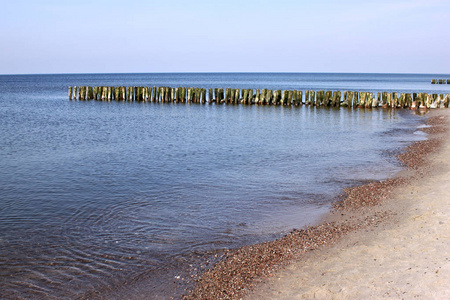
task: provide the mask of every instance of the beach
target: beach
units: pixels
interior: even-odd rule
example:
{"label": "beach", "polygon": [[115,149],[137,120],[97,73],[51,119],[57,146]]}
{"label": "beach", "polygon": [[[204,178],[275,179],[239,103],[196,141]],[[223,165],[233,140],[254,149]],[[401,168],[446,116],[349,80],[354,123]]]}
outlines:
{"label": "beach", "polygon": [[[198,276],[242,246],[248,246],[246,269],[237,259],[235,272],[241,276],[229,281],[226,291],[248,291],[248,284],[271,273],[274,265],[283,265],[286,257],[295,258],[360,226],[361,222],[342,226],[332,222],[313,228],[330,210],[332,204],[344,189],[390,178],[403,169],[395,156],[407,146],[426,137],[420,130],[428,119],[421,112],[413,113],[408,109],[334,107],[323,105],[241,105],[130,101],[68,100],[67,86],[113,86],[201,87],[208,90],[217,88],[289,90],[318,95],[324,90],[348,91],[368,91],[381,97],[384,91],[413,94],[419,91],[431,94],[448,94],[450,85],[431,85],[428,78],[440,78],[438,74],[218,73],[161,74],[70,74],[1,76],[0,112],[5,129],[0,142],[0,180],[2,184],[0,191],[0,253],[2,264],[0,298],[92,298],[141,299],[145,297],[164,299],[179,298]],[[368,190],[360,189],[352,190],[355,195],[368,194],[361,203],[374,201],[370,189],[379,193],[380,188],[370,185]],[[285,236],[283,240],[259,246],[253,245]],[[366,221],[373,222],[385,217],[381,214]],[[259,247],[266,247],[267,252],[257,253]],[[275,243],[280,250],[272,252]],[[259,257],[263,258],[262,263],[254,261]]]}
{"label": "beach", "polygon": [[225,254],[224,259],[202,275],[195,289],[185,298],[196,299],[357,299],[365,298],[374,299],[384,298],[398,299],[419,297],[427,299],[444,299],[450,297],[450,292],[447,286],[450,276],[450,226],[448,222],[450,193],[447,188],[447,183],[450,179],[450,166],[447,158],[450,154],[450,141],[448,133],[445,129],[448,125],[450,114],[447,110],[430,111],[428,123],[430,127],[421,129],[428,133],[428,140],[414,143],[399,158],[408,168],[391,179],[349,189],[335,205],[335,209],[318,225],[294,231],[279,240],[241,248]]}

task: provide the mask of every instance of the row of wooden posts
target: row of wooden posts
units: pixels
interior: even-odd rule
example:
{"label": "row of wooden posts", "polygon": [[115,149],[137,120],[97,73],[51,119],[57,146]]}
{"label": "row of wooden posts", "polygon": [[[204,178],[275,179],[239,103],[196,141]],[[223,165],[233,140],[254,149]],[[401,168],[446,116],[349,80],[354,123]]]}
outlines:
{"label": "row of wooden posts", "polygon": [[431,84],[450,84],[450,79],[432,79],[431,82]]}
{"label": "row of wooden posts", "polygon": [[302,105],[341,107],[364,107],[419,108],[427,108],[448,107],[450,100],[449,94],[443,94],[382,92],[377,93],[356,91],[340,91],[308,90],[304,91],[294,90],[245,89],[217,88],[209,88],[207,92],[205,88],[181,87],[176,88],[168,87],[149,87],[101,86],[95,87],[87,86],[69,87],[69,100],[81,100],[120,101],[159,102],[226,104],[291,105],[297,106]]}

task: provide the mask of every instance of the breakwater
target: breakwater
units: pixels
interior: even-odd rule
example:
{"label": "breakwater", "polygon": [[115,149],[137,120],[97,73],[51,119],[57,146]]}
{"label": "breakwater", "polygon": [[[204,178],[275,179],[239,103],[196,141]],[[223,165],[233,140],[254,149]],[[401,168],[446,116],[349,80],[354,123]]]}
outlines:
{"label": "breakwater", "polygon": [[431,84],[450,84],[450,79],[432,79],[431,82]]}
{"label": "breakwater", "polygon": [[433,94],[417,92],[418,93],[379,92],[375,93],[363,91],[288,90],[252,89],[210,88],[179,87],[175,88],[171,87],[105,86],[75,86],[68,88],[69,100],[81,100],[116,101],[159,102],[213,104],[277,105],[299,106],[303,105],[337,107],[357,107],[370,108],[374,107],[393,108],[433,108],[448,107],[450,100],[449,94]]}

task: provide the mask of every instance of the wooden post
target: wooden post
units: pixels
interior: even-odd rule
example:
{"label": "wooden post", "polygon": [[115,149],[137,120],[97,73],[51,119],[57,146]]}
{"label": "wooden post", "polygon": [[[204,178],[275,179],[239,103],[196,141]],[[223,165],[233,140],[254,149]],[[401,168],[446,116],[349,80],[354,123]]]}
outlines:
{"label": "wooden post", "polygon": [[175,102],[176,101],[175,88],[170,87],[170,98],[171,102]]}
{"label": "wooden post", "polygon": [[155,102],[159,103],[161,99],[161,89],[160,87],[156,87],[156,100]]}
{"label": "wooden post", "polygon": [[351,105],[354,109],[355,108],[358,106],[359,99],[358,98],[358,93],[359,92],[355,91],[353,93],[353,98],[351,100]]}
{"label": "wooden post", "polygon": [[268,100],[267,101],[268,105],[276,105],[275,100],[276,102],[275,98],[276,94],[276,89],[275,91],[273,90],[268,90],[267,95],[268,93],[267,98]]}
{"label": "wooden post", "polygon": [[369,93],[369,92],[365,95],[367,95],[366,101],[365,108],[370,108],[372,107],[373,99],[373,93]]}
{"label": "wooden post", "polygon": [[336,107],[337,105],[337,95],[335,91],[333,91],[332,94],[332,98],[331,105],[332,107]]}
{"label": "wooden post", "polygon": [[206,103],[206,93],[207,95],[206,90],[204,87],[203,89],[201,89],[202,96],[201,103],[204,104]]}
{"label": "wooden post", "polygon": [[139,92],[139,100],[140,102],[145,101],[144,87],[140,87],[138,88]]}
{"label": "wooden post", "polygon": [[195,97],[194,99],[195,103],[199,103],[200,101],[201,94],[201,90],[200,88],[196,88],[194,89],[195,93]]}
{"label": "wooden post", "polygon": [[227,104],[231,103],[231,88],[226,88],[225,93],[225,103]]}
{"label": "wooden post", "polygon": [[189,103],[190,103],[192,99],[192,95],[194,91],[193,92],[193,88],[187,87],[189,88],[186,88],[187,93],[187,97],[186,102]]}
{"label": "wooden post", "polygon": [[148,101],[148,87],[144,87],[142,88],[143,90],[143,100],[144,102]]}
{"label": "wooden post", "polygon": [[201,91],[200,88],[194,88],[194,97],[193,102],[195,103],[199,103],[199,98],[201,94],[200,91]]}
{"label": "wooden post", "polygon": [[156,98],[157,100],[156,95],[157,93],[156,86],[154,86],[152,87],[151,100],[152,102],[156,102]]}
{"label": "wooden post", "polygon": [[196,92],[196,88],[192,87],[189,89],[191,90],[190,97],[188,97],[188,102],[193,103],[195,103]]}
{"label": "wooden post", "polygon": [[324,97],[324,91],[322,90],[320,90],[316,92],[316,99],[315,103],[317,107],[318,106],[324,105],[324,99],[323,101]]}
{"label": "wooden post", "polygon": [[255,104],[259,104],[260,98],[260,89],[256,89],[255,100]]}
{"label": "wooden post", "polygon": [[305,104],[308,105],[310,104],[310,94],[309,90],[306,90],[305,99]]}
{"label": "wooden post", "polygon": [[138,102],[140,101],[139,88],[139,87],[134,86],[133,88],[133,92],[135,96],[135,101]]}
{"label": "wooden post", "polygon": [[73,91],[71,86],[68,87],[68,92],[69,100],[72,100],[73,95]]}
{"label": "wooden post", "polygon": [[224,94],[224,90],[225,89],[221,88],[219,90],[219,102],[220,104],[224,102],[224,97],[225,99]]}
{"label": "wooden post", "polygon": [[[360,97],[360,102],[361,107],[366,107],[366,105],[369,99],[368,100],[369,96],[369,93],[367,92],[362,92],[363,96],[363,97],[362,101],[361,98]],[[361,103],[363,101],[365,103]]]}
{"label": "wooden post", "polygon": [[405,107],[410,108],[412,107],[412,100],[411,95],[410,93],[406,93],[405,96]]}
{"label": "wooden post", "polygon": [[179,87],[175,88],[175,100],[178,104],[180,101],[180,93],[181,89],[182,88]]}
{"label": "wooden post", "polygon": [[345,107],[349,106],[348,105],[348,91],[344,91],[343,98],[343,100],[341,104],[340,105],[340,106]]}
{"label": "wooden post", "polygon": [[169,100],[170,95],[169,92],[169,87],[164,87],[164,102],[169,102],[170,98]]}
{"label": "wooden post", "polygon": [[372,103],[372,107],[378,107],[379,103],[379,99],[381,98],[381,93],[378,93],[377,96],[376,96],[372,94],[373,95],[372,98],[373,96]]}
{"label": "wooden post", "polygon": [[392,95],[391,106],[392,108],[396,108],[398,104],[398,94],[397,92],[393,92]]}
{"label": "wooden post", "polygon": [[344,97],[345,101],[342,104],[342,106],[347,107],[351,107],[352,105],[353,92],[351,91],[347,91],[344,93]]}
{"label": "wooden post", "polygon": [[253,94],[253,89],[251,89],[249,102],[251,103],[249,104],[255,104],[256,102],[256,96],[257,95]]}
{"label": "wooden post", "polygon": [[218,103],[218,88],[214,88],[214,102]]}
{"label": "wooden post", "polygon": [[293,90],[293,95],[292,102],[294,106],[299,106],[298,99],[298,95],[297,90]]}
{"label": "wooden post", "polygon": [[186,87],[182,87],[181,90],[181,102],[183,103],[187,102],[186,101],[187,88]]}
{"label": "wooden post", "polygon": [[324,98],[323,105],[326,106],[331,106],[332,104],[332,91],[324,91]]}
{"label": "wooden post", "polygon": [[282,90],[277,90],[277,94],[276,105],[282,105],[281,98],[282,100]]}
{"label": "wooden post", "polygon": [[430,108],[437,108],[436,99],[437,101],[437,94],[432,94]]}
{"label": "wooden post", "polygon": [[88,100],[93,100],[94,98],[94,93],[93,88],[94,87],[90,86],[88,88]]}
{"label": "wooden post", "polygon": [[340,107],[341,103],[341,100],[342,96],[341,91],[336,91],[334,92],[335,94],[335,103],[336,107]]}
{"label": "wooden post", "polygon": [[255,103],[259,105],[264,105],[265,103],[266,89],[257,89],[256,92],[255,99]]}
{"label": "wooden post", "polygon": [[281,98],[280,105],[283,105],[281,106],[285,105],[286,100],[287,96],[286,93],[288,92],[285,90],[283,90],[281,94]]}
{"label": "wooden post", "polygon": [[316,100],[315,98],[315,104],[316,106],[320,106],[323,105],[324,91],[322,90],[318,90],[320,91],[316,91],[315,96]]}
{"label": "wooden post", "polygon": [[190,89],[190,97],[188,97],[188,102],[191,103],[195,103],[195,100],[196,88],[192,87]]}
{"label": "wooden post", "polygon": [[400,93],[400,96],[398,100],[397,107],[399,108],[403,108],[404,106],[405,100],[404,102],[405,98],[405,94],[404,93]]}
{"label": "wooden post", "polygon": [[87,90],[87,86],[83,86],[83,100],[88,100],[87,97],[88,99],[87,94],[88,94]]}
{"label": "wooden post", "polygon": [[386,92],[383,92],[383,108],[391,107],[391,94]]}
{"label": "wooden post", "polygon": [[157,101],[155,102],[163,102],[163,88],[161,87],[157,87]]}
{"label": "wooden post", "polygon": [[240,89],[236,89],[235,92],[235,97],[234,95],[235,101],[234,99],[234,104],[239,104],[240,100]]}
{"label": "wooden post", "polygon": [[247,89],[243,89],[243,104],[248,104],[248,96],[249,90]]}
{"label": "wooden post", "polygon": [[213,90],[214,89],[210,88],[208,90],[208,103],[211,104],[212,104],[213,100]]}
{"label": "wooden post", "polygon": [[95,86],[93,88],[93,94],[94,100],[98,100],[98,88],[99,87]]}
{"label": "wooden post", "polygon": [[236,89],[232,89],[231,92],[231,96],[230,103],[234,104],[236,100]]}
{"label": "wooden post", "polygon": [[387,92],[383,92],[382,95],[382,104],[385,105],[387,104],[387,97],[388,93]]}
{"label": "wooden post", "polygon": [[449,94],[446,94],[445,98],[444,99],[444,107],[446,108],[450,107],[449,106],[450,99]]}
{"label": "wooden post", "polygon": [[196,93],[196,96],[195,103],[201,103],[202,97],[202,90],[201,88],[197,88],[195,89]]}
{"label": "wooden post", "polygon": [[166,91],[165,87],[160,87],[160,102],[164,103],[165,101],[166,103],[166,95],[165,91]]}

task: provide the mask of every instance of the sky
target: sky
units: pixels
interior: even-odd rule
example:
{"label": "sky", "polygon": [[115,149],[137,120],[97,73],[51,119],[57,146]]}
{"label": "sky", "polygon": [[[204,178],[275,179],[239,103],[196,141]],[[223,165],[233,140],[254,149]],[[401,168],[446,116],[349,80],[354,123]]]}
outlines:
{"label": "sky", "polygon": [[344,72],[383,73],[450,73],[450,0],[335,0],[279,0],[275,1],[257,0],[229,0],[225,1],[181,0],[144,1],[92,0],[69,1],[63,0],[0,0],[2,15],[0,19],[0,74],[93,73],[202,72]]}

